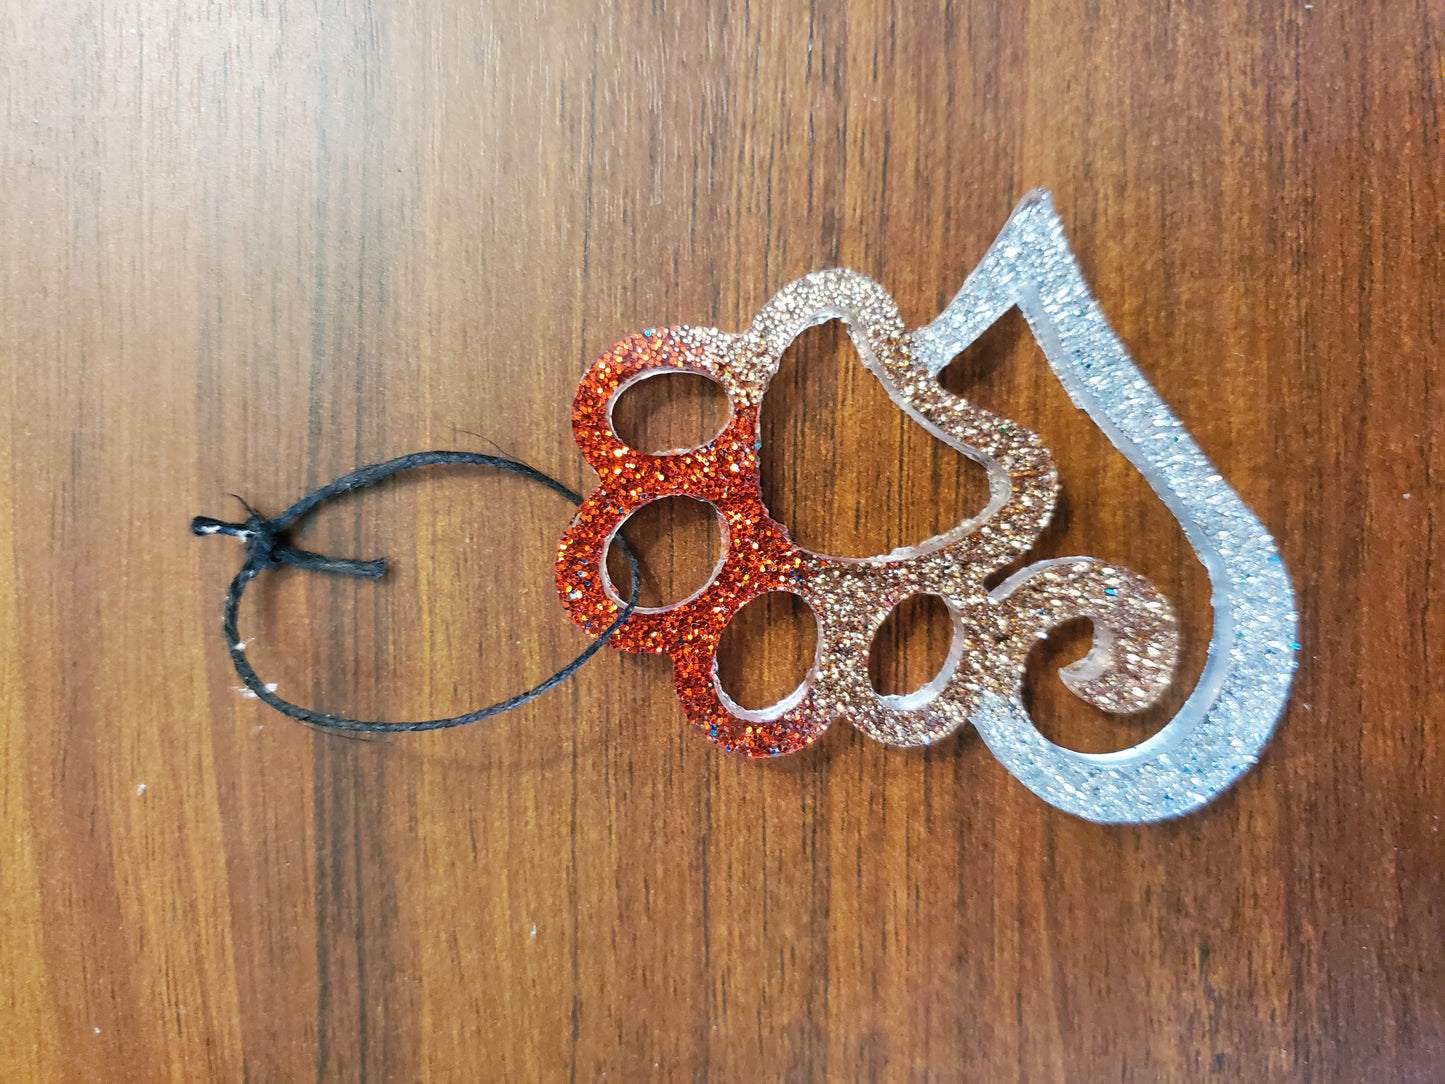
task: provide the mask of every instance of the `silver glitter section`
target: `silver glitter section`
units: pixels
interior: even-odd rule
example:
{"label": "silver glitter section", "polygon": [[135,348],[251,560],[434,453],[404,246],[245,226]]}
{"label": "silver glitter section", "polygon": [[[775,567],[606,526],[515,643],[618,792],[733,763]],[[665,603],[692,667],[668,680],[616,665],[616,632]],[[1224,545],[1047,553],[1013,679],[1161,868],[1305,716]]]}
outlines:
{"label": "silver glitter section", "polygon": [[1067,393],[1140,471],[1178,521],[1210,577],[1215,624],[1206,664],[1193,692],[1167,727],[1137,746],[1110,754],[1084,754],[1050,743],[1034,726],[1018,697],[987,691],[969,717],[995,755],[1017,779],[1054,806],[1094,822],[1114,823],[1154,821],[1184,814],[1207,803],[1255,764],[1286,703],[1297,651],[1294,593],[1272,538],[1210,463],[1131,360],[1086,287],[1046,192],[1037,189],[1022,201],[986,255],[942,315],[909,337],[914,361],[934,375],[1011,307],[1018,306]]}

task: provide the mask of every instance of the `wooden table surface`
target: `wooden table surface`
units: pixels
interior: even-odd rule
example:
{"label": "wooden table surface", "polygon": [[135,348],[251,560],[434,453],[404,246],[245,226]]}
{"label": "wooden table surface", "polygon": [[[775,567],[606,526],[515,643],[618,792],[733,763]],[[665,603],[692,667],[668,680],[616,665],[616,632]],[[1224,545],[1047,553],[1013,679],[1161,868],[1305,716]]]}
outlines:
{"label": "wooden table surface", "polygon": [[[1437,2],[1051,3],[362,3],[145,4],[106,1],[5,6],[0,208],[0,1080],[600,1080],[1429,1081],[1445,1073],[1445,746],[1435,687],[1445,651],[1445,381],[1438,376],[1445,337],[1445,11]],[[237,517],[235,494],[271,513],[351,467],[416,449],[503,450],[589,489],[569,428],[572,391],[591,360],[625,334],[669,322],[743,328],[774,290],[814,268],[852,266],[891,290],[910,327],[933,318],[1033,186],[1050,188],[1089,282],[1141,368],[1279,543],[1300,595],[1302,651],[1292,700],[1259,766],[1207,809],[1166,824],[1104,828],[1053,810],[1012,779],[970,730],[920,752],[886,748],[841,722],[805,753],[764,764],[726,756],[692,731],[676,705],[667,658],[604,651],[572,681],[507,716],[460,730],[367,741],[312,731],[238,695],[218,621],[240,546],[187,533],[193,513]],[[299,536],[322,553],[392,559],[378,584],[281,570],[257,581],[242,612],[252,659],[285,696],[331,711],[400,720],[458,713],[537,681],[588,643],[557,605],[551,567],[568,504],[518,479],[453,467],[330,504]],[[1210,620],[1207,580],[1167,510],[1062,392],[1021,320],[1007,317],[944,373],[944,386],[1038,430],[1059,459],[1065,496],[1039,554],[1090,553],[1134,566],[1170,593],[1183,619],[1184,665],[1163,706],[1138,719],[1100,717],[1063,690],[1052,670],[1080,652],[1088,629],[1064,628],[1034,658],[1027,693],[1042,731],[1085,751],[1123,748],[1163,725],[1199,676]],[[763,483],[769,506],[805,546],[857,556],[924,539],[980,507],[981,472],[901,416],[832,325],[792,346],[763,408]],[[764,704],[794,686],[812,654],[807,608],[772,602],[742,614],[723,645],[722,681],[743,703]],[[677,500],[630,525],[646,564],[644,601],[681,598],[705,578],[718,551],[709,516]],[[682,378],[648,384],[619,404],[619,426],[663,447],[704,439],[727,417],[721,396]],[[883,692],[915,688],[941,664],[950,633],[936,606],[902,611],[874,647],[873,678]]]}

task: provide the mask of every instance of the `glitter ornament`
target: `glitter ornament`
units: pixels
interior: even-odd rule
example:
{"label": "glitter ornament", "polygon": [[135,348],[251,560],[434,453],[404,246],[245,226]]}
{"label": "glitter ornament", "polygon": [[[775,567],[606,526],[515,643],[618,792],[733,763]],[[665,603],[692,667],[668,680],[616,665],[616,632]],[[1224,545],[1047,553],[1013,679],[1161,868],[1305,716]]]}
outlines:
{"label": "glitter ornament", "polygon": [[[652,500],[681,495],[710,503],[719,518],[723,555],[706,585],[674,606],[636,609],[611,637],[619,649],[670,655],[678,697],[689,720],[716,744],[754,758],[794,752],[816,740],[834,719],[845,719],[876,740],[899,746],[929,745],[971,722],[1009,772],[1054,806],[1096,821],[1144,821],[1179,815],[1208,801],[1250,766],[1269,737],[1287,694],[1295,651],[1293,594],[1272,541],[1144,379],[1106,323],[1079,272],[1045,192],[1026,197],[954,300],[934,322],[909,334],[891,297],[877,283],[846,269],[811,274],[779,290],[741,335],[697,327],[652,328],[612,346],[583,377],[574,402],[573,427],[583,455],[601,478],[558,546],[557,588],[573,620],[594,633],[613,624],[623,604],[605,569],[607,549],[627,517]],[[1210,575],[1216,625],[1201,681],[1172,721],[1145,742],[1116,754],[1084,754],[1049,743],[1028,718],[1021,691],[1028,652],[1051,628],[1087,616],[1095,629],[1091,651],[1059,673],[1071,692],[1103,711],[1136,713],[1167,689],[1177,661],[1177,628],[1169,603],[1149,581],[1125,568],[1084,556],[1040,561],[988,588],[989,575],[1025,556],[1051,517],[1059,490],[1055,464],[1035,433],[941,390],[937,373],[1010,307],[1019,307],[1069,395],[1139,469],[1180,523]],[[806,327],[841,319],[865,364],[900,408],[940,439],[986,467],[991,500],[981,513],[938,537],[876,557],[856,559],[815,554],[795,545],[763,505],[758,481],[759,405],[787,347]],[[765,710],[743,709],[723,691],[716,673],[716,647],[729,621],[748,601],[773,590],[795,593],[810,606],[818,626],[816,659],[799,689]],[[615,433],[610,412],[619,394],[643,378],[679,370],[716,380],[730,398],[731,418],[716,438],[697,448],[650,455],[627,445]],[[945,665],[933,680],[906,696],[880,695],[867,677],[868,648],[889,612],[916,593],[940,596],[952,617],[953,639]]]}

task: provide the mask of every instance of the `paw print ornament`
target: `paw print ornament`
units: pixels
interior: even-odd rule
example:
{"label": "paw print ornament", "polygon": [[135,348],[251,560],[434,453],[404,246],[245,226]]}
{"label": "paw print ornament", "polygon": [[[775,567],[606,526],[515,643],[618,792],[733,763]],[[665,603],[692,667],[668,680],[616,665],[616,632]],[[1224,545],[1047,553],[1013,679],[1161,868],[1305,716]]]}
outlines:
{"label": "paw print ornament", "polygon": [[[952,303],[932,324],[908,333],[890,296],[873,281],[845,269],[811,274],[779,290],[742,334],[688,326],[650,329],[622,340],[598,358],[578,387],[572,416],[577,443],[600,479],[559,544],[556,585],[572,619],[595,634],[615,622],[624,605],[606,571],[607,549],[627,517],[651,501],[677,495],[708,502],[719,516],[723,556],[704,587],[674,606],[636,609],[610,639],[616,648],[671,656],[678,698],[688,719],[714,743],[753,758],[800,751],[838,719],[891,746],[925,746],[971,723],[1010,772],[1051,804],[1095,821],[1141,821],[1178,815],[1209,800],[1251,765],[1269,737],[1287,694],[1295,651],[1293,595],[1272,541],[1139,373],[1088,293],[1045,192],[1026,197]],[[1199,685],[1169,725],[1136,747],[1112,754],[1083,754],[1049,743],[1030,721],[1020,693],[1027,656],[1038,639],[1065,620],[1088,616],[1096,633],[1088,655],[1059,672],[1068,689],[1101,711],[1134,712],[1148,707],[1169,684],[1177,659],[1177,627],[1169,603],[1151,583],[1129,569],[1087,557],[1039,561],[990,588],[989,575],[1025,556],[1053,514],[1059,485],[1053,460],[1035,433],[941,390],[936,374],[1013,305],[1019,307],[1066,390],[1144,475],[1179,521],[1211,577],[1216,627]],[[786,348],[803,329],[835,318],[843,321],[861,358],[898,406],[940,439],[986,467],[991,498],[979,515],[916,546],[861,560],[816,554],[797,546],[764,507],[758,481],[759,406]],[[809,605],[817,622],[817,653],[806,679],[792,694],[767,709],[747,710],[730,699],[716,676],[716,650],[724,629],[746,602],[774,590],[795,593]],[[676,370],[716,380],[728,396],[732,416],[716,438],[697,448],[652,455],[626,445],[612,428],[611,409],[619,395],[638,380]],[[945,665],[933,681],[905,696],[881,695],[868,680],[867,659],[873,638],[892,609],[916,593],[941,597],[952,617],[953,639]]]}

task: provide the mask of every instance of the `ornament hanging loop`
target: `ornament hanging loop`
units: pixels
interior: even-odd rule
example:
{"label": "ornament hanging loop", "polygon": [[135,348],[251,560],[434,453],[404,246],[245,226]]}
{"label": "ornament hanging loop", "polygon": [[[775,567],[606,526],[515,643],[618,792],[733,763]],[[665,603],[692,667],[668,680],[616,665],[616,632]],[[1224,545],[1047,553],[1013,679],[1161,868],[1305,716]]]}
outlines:
{"label": "ornament hanging loop", "polygon": [[631,582],[630,597],[614,621],[573,660],[532,688],[482,709],[453,717],[415,722],[364,721],[316,711],[291,703],[276,694],[274,685],[263,682],[249,662],[238,626],[239,605],[247,585],[261,572],[284,565],[310,571],[377,579],[386,571],[386,559],[362,560],[329,557],[291,546],[285,541],[289,527],[326,501],[355,490],[367,487],[405,471],[439,465],[478,465],[516,474],[540,484],[578,506],[582,496],[557,480],[527,464],[501,456],[455,451],[431,451],[411,454],[360,468],[306,495],[275,518],[266,518],[242,501],[249,517],[239,524],[199,515],[192,520],[191,531],[196,536],[225,535],[242,539],[247,557],[228,588],[222,625],[233,667],[249,693],[288,717],[320,728],[363,733],[412,732],[454,728],[497,715],[526,703],[567,679],[591,658],[635,610],[641,589],[641,570],[635,554],[620,537],[618,543],[628,563]]}

